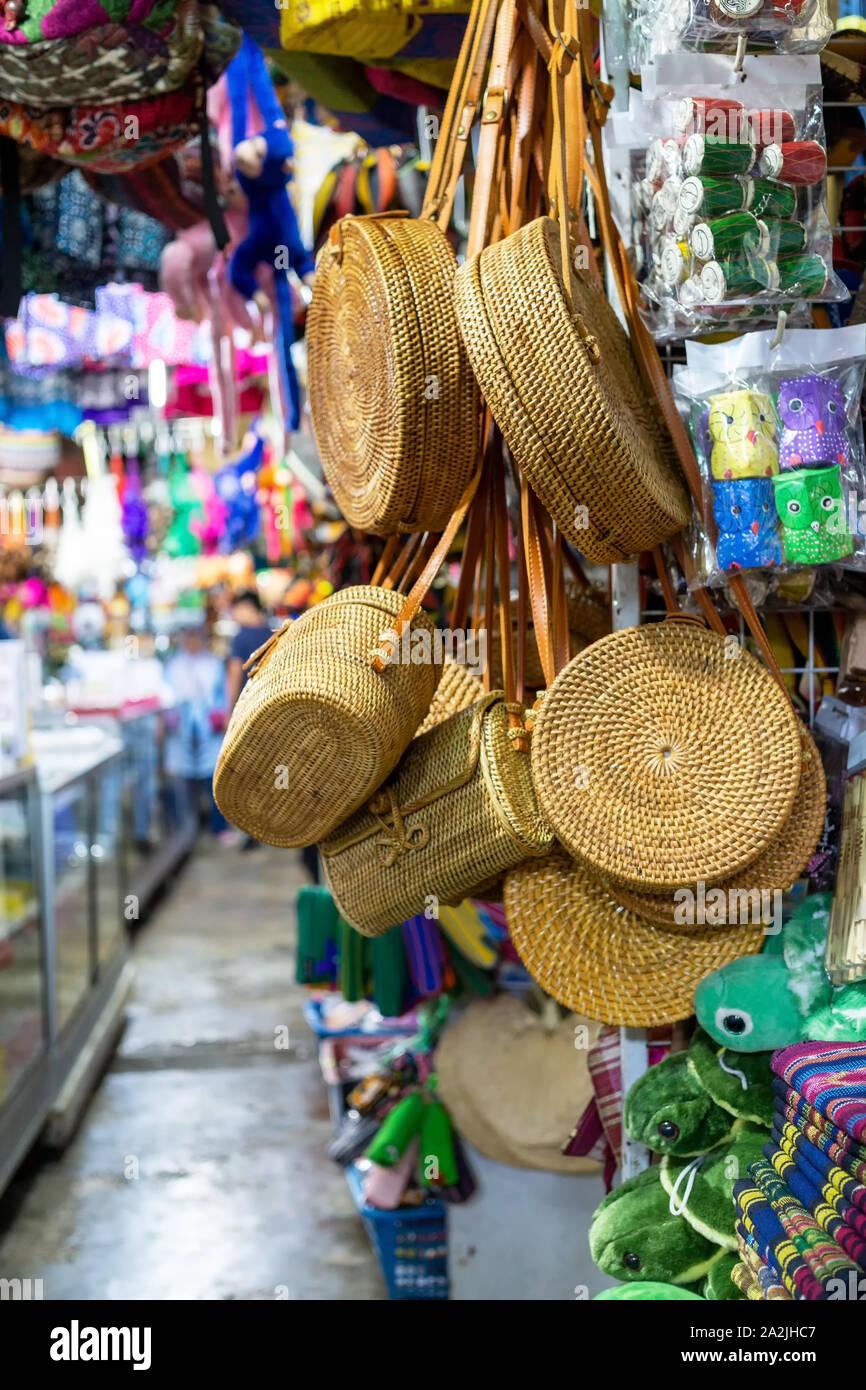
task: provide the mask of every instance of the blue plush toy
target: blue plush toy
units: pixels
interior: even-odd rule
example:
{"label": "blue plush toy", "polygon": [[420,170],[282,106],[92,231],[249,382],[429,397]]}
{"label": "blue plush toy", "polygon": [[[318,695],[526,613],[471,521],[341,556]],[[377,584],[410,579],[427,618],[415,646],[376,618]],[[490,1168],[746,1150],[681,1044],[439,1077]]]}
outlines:
{"label": "blue plush toy", "polygon": [[[232,131],[237,177],[249,204],[249,227],[247,235],[235,250],[229,264],[229,279],[236,290],[248,300],[256,299],[262,291],[254,273],[261,263],[273,267],[279,322],[278,361],[290,410],[289,429],[297,428],[300,413],[299,390],[290,352],[294,337],[292,298],[286,271],[291,268],[301,278],[314,272],[314,256],[304,247],[286,186],[292,168],[293,146],[285,117],[269,77],[261,49],[245,34],[240,50],[228,68],[228,84],[232,110]],[[248,97],[252,96],[266,126],[262,134],[246,137]]]}
{"label": "blue plush toy", "polygon": [[726,570],[776,566],[782,562],[782,547],[777,528],[778,522],[771,478],[747,477],[713,481],[713,513],[718,529],[717,555],[719,566]]}

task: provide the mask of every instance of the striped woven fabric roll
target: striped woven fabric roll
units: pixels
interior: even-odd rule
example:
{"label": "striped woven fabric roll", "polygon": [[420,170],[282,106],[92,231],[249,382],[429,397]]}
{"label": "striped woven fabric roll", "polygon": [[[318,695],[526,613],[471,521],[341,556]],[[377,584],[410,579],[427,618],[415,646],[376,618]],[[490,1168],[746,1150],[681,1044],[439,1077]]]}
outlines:
{"label": "striped woven fabric roll", "polygon": [[848,1220],[850,1205],[831,1184],[815,1183],[807,1173],[782,1150],[770,1143],[763,1150],[780,1180],[785,1184],[793,1199],[800,1202],[821,1228],[860,1269],[866,1270],[866,1241]]}
{"label": "striped woven fabric roll", "polygon": [[807,1042],[790,1046],[775,1053],[772,1060],[773,1072],[825,1118],[859,1144],[866,1144],[866,1042],[836,1043]]}

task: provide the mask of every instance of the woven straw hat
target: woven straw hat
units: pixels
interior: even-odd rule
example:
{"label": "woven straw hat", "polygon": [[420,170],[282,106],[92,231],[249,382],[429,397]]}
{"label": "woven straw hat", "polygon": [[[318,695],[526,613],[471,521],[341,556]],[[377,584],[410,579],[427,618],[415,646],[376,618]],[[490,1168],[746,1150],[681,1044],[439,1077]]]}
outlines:
{"label": "woven straw hat", "polygon": [[[472,1002],[444,1034],[435,1055],[438,1087],[460,1133],[489,1158],[515,1166],[569,1173],[596,1172],[599,1165],[589,1160],[564,1157],[561,1151],[562,1142],[593,1097],[586,1052],[598,1036],[599,1026],[583,1018],[568,1017],[551,1030],[520,999],[507,994],[494,998]],[[575,1028],[580,1024],[587,1029],[586,1047],[575,1047]]]}
{"label": "woven straw hat", "polygon": [[662,926],[645,921],[617,904],[586,868],[557,851],[542,863],[521,865],[506,876],[504,905],[512,941],[525,966],[546,991],[566,1007],[611,1025],[645,1027],[682,1020],[692,1015],[694,988],[706,975],[739,956],[758,952],[764,940],[762,926]]}
{"label": "woven straw hat", "polygon": [[307,329],[309,388],[313,425],[325,475],[343,516],[354,526],[380,535],[444,528],[476,468],[480,435],[478,391],[457,329],[453,306],[454,252],[445,236],[433,222],[384,217],[340,220],[320,258]]}
{"label": "woven straw hat", "polygon": [[[365,801],[394,768],[429,708],[442,668],[434,662],[396,662],[374,671],[370,657],[385,630],[391,629],[405,601],[403,594],[370,586],[357,586],[338,592],[302,615],[264,647],[233,711],[214,776],[214,796],[227,820],[263,842],[282,847],[309,845],[325,837]],[[429,618],[419,611],[410,628],[433,631]]]}
{"label": "woven straw hat", "polygon": [[[792,812],[781,833],[758,858],[741,873],[717,885],[729,897],[734,892],[787,891],[807,866],[819,842],[824,826],[826,811],[826,782],[819,752],[810,733],[803,727],[801,734],[804,746],[803,769]],[[618,902],[652,922],[674,925],[676,906],[673,893],[645,894],[615,885],[610,891]]]}
{"label": "woven straw hat", "polygon": [[714,884],[744,869],[778,837],[789,817],[799,783],[801,761],[799,723],[784,691],[755,657],[693,621],[673,619],[608,635],[579,654],[561,671],[540,705],[532,743],[533,772],[541,806],[568,853],[588,864],[601,879],[646,891],[663,891],[700,880]]}
{"label": "woven straw hat", "polygon": [[583,554],[600,563],[621,561],[672,536],[687,523],[691,511],[669,444],[642,390],[629,341],[601,289],[575,275],[573,285],[575,316],[570,311],[564,288],[559,232],[551,218],[538,218],[464,263],[455,278],[455,302],[461,334],[483,395],[521,470],[564,534]]}

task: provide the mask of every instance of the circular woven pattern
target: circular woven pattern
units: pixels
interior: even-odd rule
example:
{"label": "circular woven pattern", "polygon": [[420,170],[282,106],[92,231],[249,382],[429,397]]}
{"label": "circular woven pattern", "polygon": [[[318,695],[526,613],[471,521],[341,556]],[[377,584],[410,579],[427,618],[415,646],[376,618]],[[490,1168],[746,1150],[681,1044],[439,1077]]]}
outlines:
{"label": "circular woven pattern", "polygon": [[[826,816],[826,782],[820,755],[810,733],[804,728],[801,732],[804,742],[804,755],[801,777],[791,814],[782,831],[745,871],[716,885],[724,892],[733,911],[738,911],[739,898],[732,898],[730,894],[781,891],[787,891],[809,863],[821,837]],[[672,893],[645,894],[616,885],[610,890],[619,903],[650,921],[663,924],[674,924],[677,906]]]}
{"label": "circular woven pattern", "polygon": [[798,720],[783,690],[754,656],[690,621],[668,621],[617,632],[589,646],[563,669],[540,705],[532,743],[533,771],[540,803],[563,846],[605,880],[648,891],[663,891],[701,880],[712,885],[746,868],[778,837],[790,814],[800,778],[801,750]]}
{"label": "circular woven pattern", "polygon": [[691,516],[686,493],[673,460],[673,450],[643,393],[629,342],[601,289],[574,276],[574,306],[600,347],[600,360],[594,361],[565,299],[558,229],[552,219],[540,217],[462,265],[455,278],[455,300],[460,330],[485,400],[526,478],[565,534],[581,552],[599,563],[621,561],[676,534]]}
{"label": "circular woven pattern", "polygon": [[764,940],[762,925],[666,927],[650,923],[618,905],[585,867],[557,851],[541,863],[521,865],[506,876],[504,902],[511,939],[526,968],[550,995],[570,1009],[613,1026],[646,1027],[688,1018],[692,1012],[695,986],[708,974],[740,956],[758,952]]}
{"label": "circular woven pattern", "polygon": [[[383,632],[391,627],[404,602],[403,594],[359,585],[337,593],[311,609],[279,635],[250,676],[233,711],[214,776],[214,793],[218,806],[229,821],[261,841],[281,847],[309,845],[323,838],[357,809],[393,770],[429,707],[442,668],[432,663],[397,662],[376,673],[369,659]],[[429,619],[421,612],[413,620],[411,629],[433,630]]]}
{"label": "circular woven pattern", "polygon": [[342,513],[353,526],[382,535],[445,527],[476,467],[479,440],[477,388],[457,328],[452,300],[456,258],[446,237],[434,223],[419,220],[343,218],[335,229],[319,260],[307,331],[309,388],[313,423],[324,472]]}

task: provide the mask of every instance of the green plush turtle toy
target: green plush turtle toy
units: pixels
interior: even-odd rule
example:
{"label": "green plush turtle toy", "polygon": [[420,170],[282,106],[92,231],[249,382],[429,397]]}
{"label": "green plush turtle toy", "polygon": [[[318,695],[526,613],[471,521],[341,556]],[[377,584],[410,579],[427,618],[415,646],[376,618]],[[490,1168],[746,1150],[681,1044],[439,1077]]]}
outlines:
{"label": "green plush turtle toy", "polygon": [[742,1056],[714,1043],[703,1030],[697,1030],[687,1052],[674,1054],[650,1069],[630,1088],[624,1103],[624,1126],[630,1137],[662,1155],[662,1162],[627,1180],[604,1199],[594,1215],[590,1231],[591,1256],[605,1273],[627,1283],[649,1283],[684,1288],[712,1300],[742,1299],[743,1295],[730,1278],[737,1261],[732,1183],[761,1157],[772,1115],[770,1054]]}
{"label": "green plush turtle toy", "polygon": [[706,977],[695,990],[695,1008],[699,1023],[717,1043],[733,1046],[743,1053],[772,1050],[800,1041],[853,1041],[866,1039],[866,980],[834,988],[823,966],[832,900],[830,893],[813,894],[801,903],[778,935],[769,937],[761,954],[737,959]]}

